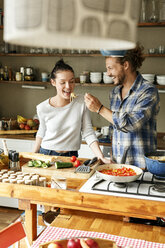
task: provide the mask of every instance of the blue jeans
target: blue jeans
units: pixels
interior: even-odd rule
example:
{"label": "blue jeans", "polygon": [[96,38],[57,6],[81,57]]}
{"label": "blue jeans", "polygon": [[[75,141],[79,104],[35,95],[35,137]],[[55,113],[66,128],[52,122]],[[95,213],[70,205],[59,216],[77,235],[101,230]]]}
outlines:
{"label": "blue jeans", "polygon": [[74,155],[74,156],[78,157],[78,151],[71,151],[64,153],[59,153],[53,150],[43,149],[45,148],[40,147],[39,153],[47,155],[60,156],[70,157]]}

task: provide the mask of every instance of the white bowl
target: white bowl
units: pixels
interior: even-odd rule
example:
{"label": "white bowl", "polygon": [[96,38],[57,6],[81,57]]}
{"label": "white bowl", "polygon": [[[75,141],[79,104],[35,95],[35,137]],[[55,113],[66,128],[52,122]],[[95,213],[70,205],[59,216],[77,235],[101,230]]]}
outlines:
{"label": "white bowl", "polygon": [[107,83],[108,84],[109,83],[113,83],[112,77],[106,76],[104,74],[103,78],[103,82],[106,84]]}
{"label": "white bowl", "polygon": [[160,85],[165,85],[165,79],[164,81],[160,80],[162,81],[158,80],[157,79],[157,83]]}
{"label": "white bowl", "polygon": [[90,72],[90,75],[94,76],[92,75],[98,76],[102,76],[102,73],[100,72]]}
{"label": "white bowl", "polygon": [[100,76],[98,75],[99,76],[95,75],[97,76],[94,75],[90,75],[90,78],[102,78],[101,74]]}
{"label": "white bowl", "polygon": [[91,83],[100,83],[102,79],[103,78],[90,78]]}
{"label": "white bowl", "polygon": [[165,75],[157,75],[156,78],[161,80],[165,80]]}

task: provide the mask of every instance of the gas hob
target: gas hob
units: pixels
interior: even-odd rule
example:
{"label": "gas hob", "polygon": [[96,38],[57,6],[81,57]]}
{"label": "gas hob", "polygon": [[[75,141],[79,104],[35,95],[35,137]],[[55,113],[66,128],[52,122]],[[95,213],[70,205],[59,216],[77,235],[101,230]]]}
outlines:
{"label": "gas hob", "polygon": [[142,199],[152,200],[165,202],[165,180],[160,180],[154,177],[154,175],[149,172],[144,172],[140,178],[138,180],[124,184],[123,183],[118,184],[100,179],[96,175],[96,173],[90,178],[88,180],[80,189],[79,191],[82,192],[90,193],[107,195],[125,197],[133,198]]}

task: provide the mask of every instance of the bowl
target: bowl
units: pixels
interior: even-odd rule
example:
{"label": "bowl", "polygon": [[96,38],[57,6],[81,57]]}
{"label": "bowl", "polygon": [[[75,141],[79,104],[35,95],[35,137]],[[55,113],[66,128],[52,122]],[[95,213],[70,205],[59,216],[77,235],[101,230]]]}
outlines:
{"label": "bowl", "polygon": [[100,83],[102,80],[102,78],[94,78],[90,77],[91,84],[92,83]]}
{"label": "bowl", "polygon": [[165,180],[165,151],[155,151],[144,155],[145,159],[146,165],[148,171],[154,175],[158,177],[164,178]]}
{"label": "bowl", "polygon": [[104,74],[103,78],[103,82],[106,84],[107,83],[108,84],[109,83],[113,83],[112,77],[106,76]]}

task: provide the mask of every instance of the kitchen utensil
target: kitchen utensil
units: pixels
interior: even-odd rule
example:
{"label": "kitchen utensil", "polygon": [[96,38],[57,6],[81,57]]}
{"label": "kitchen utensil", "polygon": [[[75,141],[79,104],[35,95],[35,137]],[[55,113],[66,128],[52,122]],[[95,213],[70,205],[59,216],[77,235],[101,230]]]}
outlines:
{"label": "kitchen utensil", "polygon": [[145,155],[145,159],[147,170],[158,177],[161,177],[165,178],[165,159],[164,161],[160,161],[161,157],[165,156],[165,151],[156,151],[146,154]]}
{"label": "kitchen utensil", "polygon": [[83,163],[84,164],[76,168],[75,173],[89,173],[91,169],[90,166],[92,165],[98,160],[97,157],[94,157],[94,158],[90,160],[87,160]]}
{"label": "kitchen utensil", "polygon": [[[120,164],[105,164],[97,167],[96,171],[96,175],[98,178],[113,182],[124,183],[131,182],[136,180],[141,176],[143,172],[141,168],[132,165]],[[117,169],[122,168],[124,167],[133,169],[136,173],[136,175],[132,176],[117,176],[107,175],[100,172],[101,171],[104,169],[108,170],[111,169]]]}
{"label": "kitchen utensil", "polygon": [[83,165],[77,167],[75,171],[75,173],[89,173],[90,171],[90,166],[87,166],[83,164]]}

